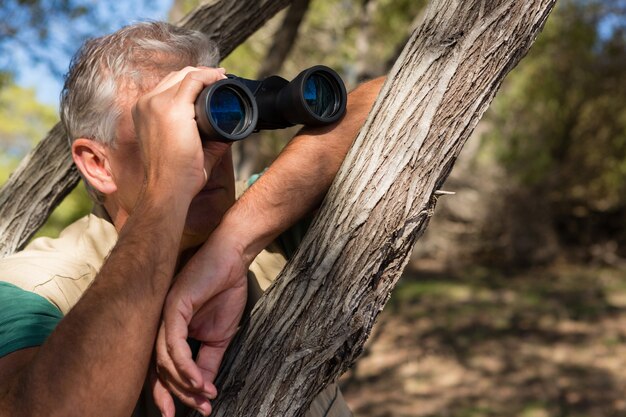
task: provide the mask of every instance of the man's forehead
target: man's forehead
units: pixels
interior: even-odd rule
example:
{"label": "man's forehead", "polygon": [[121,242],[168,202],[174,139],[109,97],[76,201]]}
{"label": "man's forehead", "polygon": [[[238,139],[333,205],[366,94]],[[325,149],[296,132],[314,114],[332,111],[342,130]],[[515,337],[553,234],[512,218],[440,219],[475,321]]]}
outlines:
{"label": "man's forehead", "polygon": [[154,72],[145,72],[131,77],[127,77],[118,81],[118,84],[116,98],[116,102],[121,108],[130,107],[135,104],[139,97],[153,89],[163,77],[159,74],[155,74]]}

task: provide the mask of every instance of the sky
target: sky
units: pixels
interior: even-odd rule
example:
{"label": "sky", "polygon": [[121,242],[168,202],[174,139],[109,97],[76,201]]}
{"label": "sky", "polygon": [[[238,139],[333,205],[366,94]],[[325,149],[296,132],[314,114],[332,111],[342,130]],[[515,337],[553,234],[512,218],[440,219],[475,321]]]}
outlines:
{"label": "sky", "polygon": [[[114,31],[127,24],[144,20],[166,20],[173,0],[150,0],[148,1],[124,1],[116,2],[113,8],[109,2],[94,2],[97,6],[96,11],[103,21],[110,22],[107,27],[95,34],[96,36]],[[59,96],[62,88],[63,81],[62,76],[53,73],[46,65],[32,62],[25,50],[18,49],[14,51],[17,70],[15,80],[18,85],[35,89],[37,99],[43,103],[58,107]],[[80,41],[75,42],[75,47],[72,41],[72,29],[80,29],[82,28],[50,27],[50,33],[51,37],[61,40],[71,45],[74,52],[80,45]],[[59,66],[65,72],[69,65],[71,55],[61,50],[50,51]]]}
{"label": "sky", "polygon": [[[16,68],[15,80],[18,85],[35,89],[37,99],[43,103],[57,107],[63,80],[60,73],[55,74],[44,64],[33,62],[27,52],[29,48],[36,48],[39,43],[36,38],[36,33],[27,34],[21,45],[17,45],[11,52],[12,67]],[[87,3],[96,7],[99,21],[107,22],[107,27],[99,28],[95,35],[99,35],[112,32],[124,25],[141,20],[165,20],[174,0],[143,0],[108,2],[93,0],[73,0],[73,3]],[[56,72],[66,72],[72,55],[61,48],[57,48],[56,44],[70,45],[70,50],[75,51],[80,45],[79,33],[93,31],[93,27],[80,27],[91,23],[83,21],[69,25],[65,24],[51,25],[49,29],[51,42],[42,49],[47,56],[51,57],[60,69]],[[609,38],[616,26],[623,25],[623,16],[605,19],[600,25],[599,32],[601,38]],[[4,7],[16,2],[9,0]],[[39,0],[45,2],[50,0]]]}

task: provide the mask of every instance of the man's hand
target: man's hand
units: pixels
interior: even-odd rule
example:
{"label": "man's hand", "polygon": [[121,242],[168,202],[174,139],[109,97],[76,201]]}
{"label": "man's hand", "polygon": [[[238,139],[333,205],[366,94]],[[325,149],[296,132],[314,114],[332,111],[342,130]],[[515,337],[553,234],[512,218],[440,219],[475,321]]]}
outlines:
{"label": "man's hand", "polygon": [[142,153],[146,178],[145,179],[147,190],[162,190],[179,198],[186,196],[193,198],[207,181],[207,174],[230,145],[224,143],[212,142],[203,150],[195,119],[194,101],[204,87],[226,77],[223,68],[187,67],[179,71],[173,72],[163,78],[154,89],[140,97],[132,108],[133,123]]}
{"label": "man's hand", "polygon": [[[166,417],[174,417],[174,405],[169,392],[175,394],[182,402],[207,416],[211,411],[210,399],[214,399],[217,394],[214,381],[226,348],[238,328],[247,299],[247,272],[249,263],[238,243],[226,229],[218,228],[178,275],[166,301],[163,312],[163,320],[156,342],[156,357],[159,380],[153,380],[153,393],[157,406]],[[188,336],[202,343],[195,363],[192,358],[192,353],[187,341]]]}

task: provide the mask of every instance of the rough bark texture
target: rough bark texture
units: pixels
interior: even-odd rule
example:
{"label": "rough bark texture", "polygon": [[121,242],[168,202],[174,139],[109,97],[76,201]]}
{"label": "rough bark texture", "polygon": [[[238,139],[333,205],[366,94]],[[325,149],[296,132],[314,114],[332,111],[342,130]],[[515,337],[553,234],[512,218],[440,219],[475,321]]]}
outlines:
{"label": "rough bark texture", "polygon": [[212,416],[301,416],[308,407],[313,396],[347,369],[359,354],[376,318],[401,274],[414,243],[426,227],[436,201],[435,192],[442,185],[462,147],[491,101],[505,76],[527,52],[543,25],[556,0],[439,0],[430,4],[424,15],[424,20],[414,33],[393,69],[371,113],[330,190],[318,216],[294,258],[257,306],[229,349],[218,379],[220,391]]}
{"label": "rough bark texture", "polygon": [[[63,128],[58,123],[39,144],[25,158],[0,191],[0,257],[5,256],[23,247],[30,238],[41,226],[55,207],[71,190],[78,182],[79,176],[72,162]],[[227,55],[276,13],[289,4],[291,0],[260,0],[252,3],[235,0],[220,0],[200,7],[190,14],[181,24],[186,27],[209,33],[218,44],[222,58]]]}
{"label": "rough bark texture", "polygon": [[226,56],[278,12],[290,4],[292,0],[258,0],[252,1],[223,0],[215,1],[199,7],[182,20],[179,24],[186,27],[195,29],[210,34],[212,39],[219,45],[220,52],[222,57]]}
{"label": "rough bark texture", "polygon": [[56,124],[47,135],[23,160],[0,191],[0,254],[0,258],[22,247],[47,219],[50,213],[76,185],[79,179],[78,172],[72,163],[64,130],[61,124]]}

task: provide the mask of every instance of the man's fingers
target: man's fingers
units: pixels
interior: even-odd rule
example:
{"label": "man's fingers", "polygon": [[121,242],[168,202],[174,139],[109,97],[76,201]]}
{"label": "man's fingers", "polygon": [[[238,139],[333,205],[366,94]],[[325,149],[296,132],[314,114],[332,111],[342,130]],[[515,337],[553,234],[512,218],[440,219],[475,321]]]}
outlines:
{"label": "man's fingers", "polygon": [[184,77],[190,72],[199,70],[195,67],[188,66],[180,70],[172,72],[163,77],[159,82],[154,88],[151,93],[154,94],[158,94],[163,92],[181,82]]}
{"label": "man's fingers", "polygon": [[211,389],[215,389],[214,382],[225,351],[229,343],[230,339],[229,340],[222,342],[217,346],[203,344],[198,353],[196,361],[201,371],[205,384],[202,390],[206,392]]}
{"label": "man's fingers", "polygon": [[[157,352],[158,380],[153,385],[153,395],[157,406],[166,417],[174,417],[174,406],[171,394],[173,394],[184,404],[197,410],[207,416],[211,411],[210,399],[216,398],[217,392],[214,386],[207,393],[198,388],[192,386],[189,381],[182,377],[169,357],[165,343],[164,329],[162,324],[157,341]],[[202,383],[198,383],[200,388]],[[201,376],[197,379],[201,380]]]}
{"label": "man's fingers", "polygon": [[[162,387],[166,387],[166,392],[168,396],[170,392],[177,397],[181,402],[187,406],[195,409],[204,415],[208,415],[212,410],[210,400],[216,398],[217,394],[217,390],[214,384],[209,382],[205,382],[201,390],[192,388],[179,376],[177,377],[174,370],[174,374],[169,373],[164,367],[159,374],[160,382]],[[155,387],[154,393],[156,402],[158,397],[157,405],[162,412],[167,406],[167,399],[165,394],[158,392],[159,387]],[[168,413],[166,417],[171,417]]]}
{"label": "man's fingers", "polygon": [[221,75],[225,74],[225,70],[222,68],[197,67],[188,66],[180,70],[172,72],[163,77],[160,81],[155,87],[152,91],[153,94],[157,94],[165,91],[179,83],[191,72],[206,71],[212,72],[216,74]]}
{"label": "man's fingers", "polygon": [[163,386],[167,387],[167,390],[174,395],[185,405],[195,409],[207,416],[211,411],[211,404],[209,399],[205,395],[185,390],[185,389],[177,384],[174,380],[170,380],[166,378],[161,380]]}
{"label": "man's fingers", "polygon": [[175,417],[175,405],[171,393],[173,393],[182,403],[199,411],[205,415],[210,414],[211,408],[209,399],[202,395],[195,393],[186,391],[184,388],[177,385],[176,381],[170,378],[169,374],[165,373],[158,376],[154,369],[150,373],[150,381],[152,388],[153,398],[156,406],[164,417]]}
{"label": "man's fingers", "polygon": [[[226,154],[230,147],[231,147],[232,143],[228,143],[219,141],[207,140],[203,145],[203,149],[206,166],[213,167],[219,165],[221,158]],[[229,155],[225,157],[231,157]],[[208,175],[207,178],[208,181]]]}
{"label": "man's fingers", "polygon": [[[173,381],[179,385],[184,390],[192,392],[193,391],[200,392],[202,385],[202,376],[199,370],[191,377],[181,374],[171,359],[166,340],[166,331],[162,322],[161,328],[157,337],[156,346],[156,357],[159,376],[164,380]],[[190,358],[191,358],[191,351],[188,344],[185,339],[185,344],[181,348],[187,350]]]}
{"label": "man's fingers", "polygon": [[169,392],[158,378],[156,374],[156,371],[152,370],[151,380],[153,397],[155,404],[160,411],[163,417],[175,417],[175,407],[173,399]]}
{"label": "man's fingers", "polygon": [[215,69],[203,69],[200,70],[188,72],[183,78],[180,83],[177,91],[175,95],[175,99],[185,102],[193,103],[203,88],[227,77],[221,72]]}
{"label": "man's fingers", "polygon": [[168,302],[165,308],[163,318],[163,322],[166,352],[173,368],[173,373],[180,375],[182,385],[187,380],[193,389],[201,390],[204,384],[203,378],[199,368],[193,360],[191,349],[187,341],[189,322],[193,313],[191,305],[187,305],[180,299],[175,299],[174,303]]}

